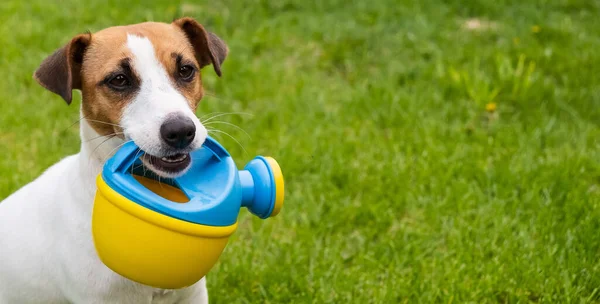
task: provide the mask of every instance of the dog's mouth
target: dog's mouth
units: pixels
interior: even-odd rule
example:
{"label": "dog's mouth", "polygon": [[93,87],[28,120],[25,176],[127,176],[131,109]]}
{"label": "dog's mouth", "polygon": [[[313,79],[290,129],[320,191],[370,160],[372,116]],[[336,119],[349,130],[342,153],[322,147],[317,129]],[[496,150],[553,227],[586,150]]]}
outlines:
{"label": "dog's mouth", "polygon": [[160,175],[167,177],[173,177],[181,174],[185,172],[190,166],[191,162],[191,158],[189,153],[178,153],[173,155],[161,157],[154,156],[147,153],[143,153],[142,160],[145,165],[151,170]]}

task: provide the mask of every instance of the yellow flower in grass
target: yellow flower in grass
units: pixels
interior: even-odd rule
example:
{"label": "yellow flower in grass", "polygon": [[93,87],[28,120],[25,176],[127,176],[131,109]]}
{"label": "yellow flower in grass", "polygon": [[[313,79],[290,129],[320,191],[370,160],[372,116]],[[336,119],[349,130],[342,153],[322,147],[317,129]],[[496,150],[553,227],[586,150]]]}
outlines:
{"label": "yellow flower in grass", "polygon": [[532,25],[531,31],[534,33],[539,33],[541,31],[541,27],[538,25],[534,25],[533,27]]}
{"label": "yellow flower in grass", "polygon": [[489,102],[491,103],[487,103],[485,109],[486,107],[486,111],[491,113],[495,112],[497,108],[497,104],[494,102]]}

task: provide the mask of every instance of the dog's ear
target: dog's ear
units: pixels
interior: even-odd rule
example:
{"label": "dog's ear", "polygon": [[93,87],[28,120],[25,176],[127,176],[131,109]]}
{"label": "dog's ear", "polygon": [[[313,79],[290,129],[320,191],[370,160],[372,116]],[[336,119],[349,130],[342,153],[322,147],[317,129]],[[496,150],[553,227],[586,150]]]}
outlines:
{"label": "dog's ear", "polygon": [[196,56],[201,68],[212,63],[215,71],[218,76],[221,76],[221,65],[225,59],[228,53],[228,49],[225,43],[219,37],[212,33],[205,30],[204,27],[191,17],[185,17],[173,21],[173,24],[181,28],[194,48]]}
{"label": "dog's ear", "polygon": [[51,55],[44,60],[34,74],[34,79],[42,86],[50,91],[59,95],[69,104],[72,102],[72,89],[81,89],[81,69],[85,50],[91,41],[91,33],[76,36],[65,46],[57,50]]}

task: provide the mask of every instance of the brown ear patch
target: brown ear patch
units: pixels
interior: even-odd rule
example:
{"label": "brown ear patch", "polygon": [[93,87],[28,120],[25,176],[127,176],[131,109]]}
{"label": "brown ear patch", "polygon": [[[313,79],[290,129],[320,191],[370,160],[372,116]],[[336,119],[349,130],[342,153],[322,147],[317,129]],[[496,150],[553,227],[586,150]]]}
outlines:
{"label": "brown ear patch", "polygon": [[81,89],[81,80],[80,73],[83,61],[85,50],[91,41],[91,33],[76,36],[65,46],[57,50],[51,55],[44,60],[34,74],[34,78],[41,86],[54,93],[60,95],[69,105],[72,100],[72,89]]}
{"label": "brown ear patch", "polygon": [[201,68],[207,65],[212,64],[217,75],[221,77],[221,65],[224,61],[228,53],[228,49],[225,43],[219,37],[212,33],[206,31],[202,25],[192,18],[188,17],[184,17],[174,21],[173,24],[181,28],[194,48],[195,54]]}

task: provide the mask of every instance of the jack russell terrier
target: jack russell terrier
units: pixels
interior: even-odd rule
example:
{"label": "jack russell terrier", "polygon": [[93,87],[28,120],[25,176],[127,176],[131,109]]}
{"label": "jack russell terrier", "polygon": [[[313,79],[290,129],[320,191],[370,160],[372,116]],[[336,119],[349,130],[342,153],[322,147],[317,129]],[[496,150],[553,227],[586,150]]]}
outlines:
{"label": "jack russell terrier", "polygon": [[91,229],[92,207],[96,190],[95,180],[105,162],[124,142],[132,140],[145,152],[142,158],[144,165],[162,177],[175,177],[184,173],[191,165],[190,152],[201,147],[207,136],[207,131],[196,116],[195,111],[203,93],[200,68],[212,64],[217,75],[221,76],[221,66],[229,50],[222,40],[191,18],[180,18],[169,24],[150,22],[132,25],[111,27],[98,32],[78,35],[43,61],[33,76],[43,87],[61,96],[67,103],[71,104],[73,88],[81,90],[82,95],[80,131],[82,141],[80,153],[65,158],[45,171],[42,175],[10,196],[0,203],[0,304],[31,303],[208,303],[205,277],[193,286],[176,290],[162,290],[133,282],[113,272],[100,261],[94,248]]}

